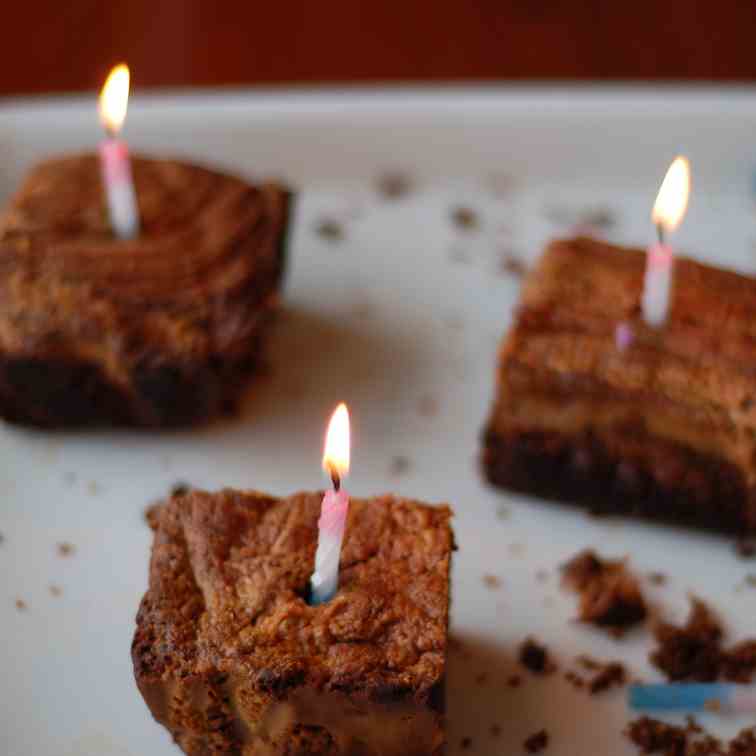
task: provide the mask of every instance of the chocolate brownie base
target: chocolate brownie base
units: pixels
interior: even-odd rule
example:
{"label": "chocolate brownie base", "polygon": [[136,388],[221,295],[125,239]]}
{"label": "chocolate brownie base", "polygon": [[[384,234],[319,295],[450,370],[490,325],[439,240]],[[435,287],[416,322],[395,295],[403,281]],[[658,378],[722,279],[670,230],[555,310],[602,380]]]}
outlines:
{"label": "chocolate brownie base", "polygon": [[635,456],[624,455],[587,432],[579,437],[543,431],[523,431],[501,436],[490,431],[486,432],[483,465],[487,479],[494,485],[522,493],[579,505],[598,515],[628,515],[729,533],[747,533],[756,530],[756,514],[741,472],[726,461],[698,454],[686,448],[645,440],[644,454]]}
{"label": "chocolate brownie base", "polygon": [[233,408],[257,362],[265,326],[277,302],[284,264],[290,193],[274,184],[255,185],[197,166],[165,160],[133,159],[133,170],[143,230],[136,240],[117,240],[110,231],[97,156],[85,155],[46,161],[33,171],[0,219],[0,416],[11,422],[49,427],[109,424],[141,426],[177,426],[196,423]]}
{"label": "chocolate brownie base", "polygon": [[[644,251],[620,248],[583,238],[552,243],[526,282],[516,322],[501,349],[496,399],[484,434],[483,469],[493,484],[525,493],[581,504],[598,513],[629,514],[743,535],[756,529],[756,371],[753,346],[756,341],[756,280],[683,259],[677,261],[671,314],[663,329],[651,330],[642,322],[638,308],[644,265]],[[634,338],[623,350],[615,340],[616,324],[627,323]]]}
{"label": "chocolate brownie base", "polygon": [[306,600],[316,545],[321,493],[299,494],[282,500],[251,492],[224,491],[216,494],[193,490],[173,497],[157,509],[151,521],[155,532],[148,589],[139,610],[132,652],[136,682],[152,713],[187,754],[317,754],[367,756],[441,756],[444,742],[444,686],[448,620],[450,555],[453,547],[449,509],[388,496],[350,502],[337,596],[324,605],[310,606]]}

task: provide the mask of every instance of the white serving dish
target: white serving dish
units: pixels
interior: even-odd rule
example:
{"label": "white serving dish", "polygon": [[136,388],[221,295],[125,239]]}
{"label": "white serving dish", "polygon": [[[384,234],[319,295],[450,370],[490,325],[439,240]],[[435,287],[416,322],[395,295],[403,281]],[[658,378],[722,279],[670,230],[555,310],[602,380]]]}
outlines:
{"label": "white serving dish", "polygon": [[[9,756],[159,756],[177,753],[165,732],[153,722],[134,685],[129,654],[134,615],[146,583],[150,536],[142,510],[179,480],[212,489],[223,486],[250,487],[281,494],[325,485],[320,470],[321,443],[328,413],[340,399],[350,403],[354,425],[352,493],[366,495],[387,491],[453,504],[459,551],[454,560],[452,633],[463,647],[449,658],[449,754],[458,754],[462,737],[472,737],[471,754],[520,753],[523,738],[544,726],[550,731],[552,756],[633,753],[620,734],[629,718],[621,691],[590,699],[557,676],[509,688],[516,645],[530,633],[546,641],[565,670],[578,653],[625,660],[637,675],[656,679],[645,660],[652,641],[644,632],[619,643],[572,623],[576,601],[559,590],[557,566],[580,548],[593,544],[609,555],[630,555],[636,570],[668,573],[668,586],[647,591],[669,616],[682,618],[690,590],[723,611],[734,639],[752,632],[756,590],[742,587],[750,565],[737,559],[727,539],[635,523],[592,519],[574,509],[536,503],[486,487],[476,467],[480,433],[491,397],[497,343],[510,321],[520,282],[499,272],[503,253],[531,262],[549,236],[566,233],[585,208],[608,208],[618,221],[605,232],[610,238],[642,244],[652,240],[649,210],[668,161],[682,150],[693,164],[694,186],[688,215],[674,242],[690,254],[748,272],[756,272],[756,220],[752,182],[756,158],[756,89],[492,88],[208,93],[134,97],[126,135],[133,149],[206,161],[250,176],[277,175],[299,187],[283,316],[270,342],[271,375],[255,384],[242,417],[190,432],[151,434],[119,432],[56,434],[0,427],[0,670],[0,752]],[[5,102],[0,106],[0,195],[6,197],[32,162],[54,152],[92,148],[100,137],[93,97]],[[416,189],[400,201],[387,201],[375,192],[375,178],[392,169],[411,175]],[[463,233],[448,218],[457,204],[476,209],[480,228]],[[346,239],[332,244],[314,231],[325,215],[344,223]],[[744,722],[708,719],[706,724],[727,735]],[[392,474],[392,458],[406,455],[410,468],[400,476]],[[75,555],[62,559],[55,549],[64,540],[76,545]],[[500,576],[502,587],[491,591],[482,580],[485,573]],[[49,594],[50,583],[63,587],[59,598]],[[503,727],[498,739],[488,733],[493,723]]]}

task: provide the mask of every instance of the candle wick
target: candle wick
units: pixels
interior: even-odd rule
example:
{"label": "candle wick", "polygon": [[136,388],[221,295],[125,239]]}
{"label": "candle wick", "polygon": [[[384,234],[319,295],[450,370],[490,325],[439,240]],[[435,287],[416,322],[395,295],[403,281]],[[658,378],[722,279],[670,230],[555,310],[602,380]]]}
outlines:
{"label": "candle wick", "polygon": [[662,223],[656,223],[656,227],[658,242],[660,245],[664,245],[664,229]]}
{"label": "candle wick", "polygon": [[340,490],[341,484],[340,476],[336,470],[332,469],[331,472],[331,478],[334,490],[337,492]]}

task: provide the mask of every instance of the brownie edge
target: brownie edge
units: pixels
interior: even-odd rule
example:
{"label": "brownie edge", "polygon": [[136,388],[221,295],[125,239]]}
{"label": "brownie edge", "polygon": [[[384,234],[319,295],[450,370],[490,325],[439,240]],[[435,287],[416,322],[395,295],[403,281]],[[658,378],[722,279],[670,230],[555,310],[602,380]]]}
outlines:
{"label": "brownie edge", "polygon": [[449,603],[449,572],[453,538],[449,524],[451,510],[391,496],[351,500],[337,596],[317,608],[306,603],[307,587],[314,563],[321,493],[302,493],[281,500],[252,492],[224,491],[213,494],[195,490],[162,503],[151,520],[155,532],[148,589],[138,613],[132,652],[136,682],[155,719],[166,727],[186,754],[317,754],[441,756],[444,743],[444,689]]}

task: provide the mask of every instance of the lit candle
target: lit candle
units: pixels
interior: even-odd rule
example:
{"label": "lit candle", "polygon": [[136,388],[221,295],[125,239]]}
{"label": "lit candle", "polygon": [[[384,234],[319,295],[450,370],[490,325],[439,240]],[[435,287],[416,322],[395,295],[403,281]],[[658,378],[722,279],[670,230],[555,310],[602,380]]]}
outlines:
{"label": "lit candle", "polygon": [[106,138],[100,145],[99,151],[103,180],[107,196],[110,220],[113,231],[118,238],[132,238],[139,233],[139,217],[127,145],[117,137],[125,120],[128,102],[130,76],[128,67],[123,63],[112,69],[102,90],[99,101],[100,120],[106,132]]}
{"label": "lit candle", "polygon": [[657,230],[658,242],[650,247],[647,254],[641,306],[644,320],[649,325],[655,327],[661,326],[666,320],[669,308],[673,264],[674,260],[672,248],[665,241],[665,233],[670,233],[678,227],[683,218],[687,207],[690,187],[690,170],[688,160],[683,157],[677,157],[670,166],[660,188],[652,213],[652,220]]}
{"label": "lit candle", "polygon": [[328,426],[323,457],[323,468],[330,475],[334,488],[326,492],[321,505],[321,512],[318,524],[318,544],[315,559],[315,570],[311,578],[311,604],[319,604],[329,601],[338,590],[338,575],[341,549],[349,503],[349,496],[341,485],[341,479],[349,472],[350,458],[350,431],[348,409],[342,402],[335,410]]}

